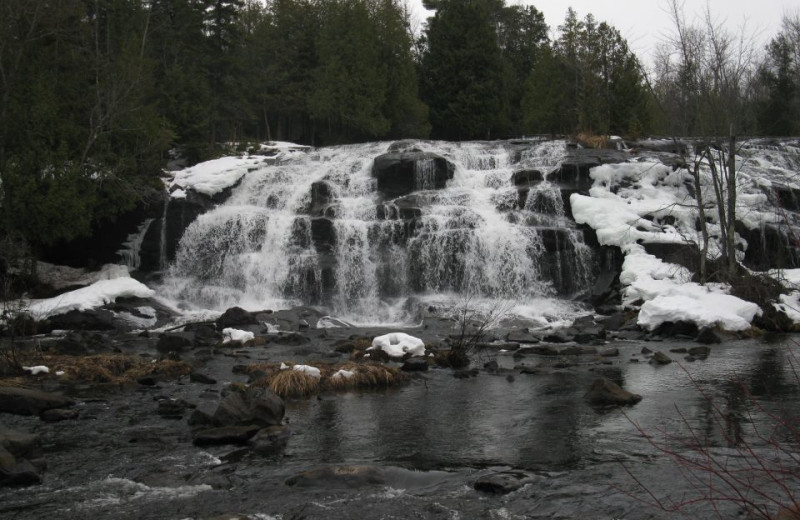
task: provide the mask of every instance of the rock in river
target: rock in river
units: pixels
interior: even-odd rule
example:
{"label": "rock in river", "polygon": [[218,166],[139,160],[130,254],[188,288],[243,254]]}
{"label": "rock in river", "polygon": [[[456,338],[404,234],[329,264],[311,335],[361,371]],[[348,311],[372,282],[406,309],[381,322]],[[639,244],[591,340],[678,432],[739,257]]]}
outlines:
{"label": "rock in river", "polygon": [[640,395],[634,394],[623,389],[618,385],[612,381],[606,378],[597,378],[594,382],[584,397],[590,404],[605,405],[631,405],[639,402],[642,398]]}
{"label": "rock in river", "polygon": [[0,388],[0,412],[10,413],[20,415],[38,415],[47,410],[72,406],[75,403],[70,399],[60,395],[34,390],[12,387]]}

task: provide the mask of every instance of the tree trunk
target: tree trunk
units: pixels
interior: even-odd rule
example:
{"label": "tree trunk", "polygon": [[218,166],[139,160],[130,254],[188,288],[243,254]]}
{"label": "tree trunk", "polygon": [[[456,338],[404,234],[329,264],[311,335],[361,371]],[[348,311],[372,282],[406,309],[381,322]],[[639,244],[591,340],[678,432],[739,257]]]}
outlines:
{"label": "tree trunk", "polygon": [[736,200],[736,161],[735,157],[736,149],[736,138],[731,127],[728,158],[727,193],[728,191],[727,204],[727,232],[726,236],[727,242],[727,260],[728,274],[731,279],[735,276],[737,269],[737,265],[735,245]]}

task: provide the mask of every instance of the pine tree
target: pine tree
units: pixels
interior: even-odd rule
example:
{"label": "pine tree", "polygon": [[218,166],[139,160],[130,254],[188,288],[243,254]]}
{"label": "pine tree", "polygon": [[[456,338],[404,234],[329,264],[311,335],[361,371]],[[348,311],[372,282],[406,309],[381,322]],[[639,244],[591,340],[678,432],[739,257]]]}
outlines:
{"label": "pine tree", "polygon": [[506,133],[508,126],[508,98],[506,88],[506,72],[493,21],[497,2],[489,0],[440,0],[435,16],[430,19],[425,35],[427,48],[422,58],[421,73],[423,100],[429,105],[433,137],[445,139],[474,139],[498,137]]}
{"label": "pine tree", "polygon": [[370,17],[369,7],[366,0],[336,0],[327,3],[324,10],[322,27],[318,41],[319,63],[315,76],[315,85],[310,102],[311,113],[321,126],[329,142],[339,139],[380,138],[389,132],[392,123],[382,113],[387,94],[387,72],[385,63],[381,63],[376,29]]}

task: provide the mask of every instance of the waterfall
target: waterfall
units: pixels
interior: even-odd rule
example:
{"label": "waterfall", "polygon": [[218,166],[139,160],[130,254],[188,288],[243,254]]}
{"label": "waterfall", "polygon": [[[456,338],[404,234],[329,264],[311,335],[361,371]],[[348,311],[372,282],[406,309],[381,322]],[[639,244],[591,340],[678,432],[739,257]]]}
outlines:
{"label": "waterfall", "polygon": [[[408,301],[435,302],[463,299],[509,300],[541,319],[555,319],[578,309],[568,298],[588,285],[596,263],[591,250],[583,242],[581,233],[565,214],[560,190],[546,181],[523,188],[514,184],[514,173],[522,169],[538,169],[545,174],[558,167],[566,149],[563,141],[511,146],[507,143],[449,143],[421,141],[412,143],[420,157],[413,165],[413,192],[395,199],[384,199],[372,171],[374,158],[389,151],[389,142],[325,148],[294,156],[276,164],[266,164],[248,173],[226,202],[200,217],[187,228],[161,290],[166,296],[193,306],[221,310],[234,304],[253,309],[276,308],[299,304],[323,305],[340,317],[361,323],[407,323],[415,318]],[[437,163],[432,157],[444,158],[454,166],[453,175],[444,188],[437,178]]]}
{"label": "waterfall", "polygon": [[167,244],[167,215],[170,199],[171,198],[167,198],[164,203],[160,226],[159,256],[159,268],[162,272],[168,267]]}
{"label": "waterfall", "polygon": [[149,228],[154,219],[146,219],[137,229],[137,231],[129,235],[126,240],[122,245],[123,247],[116,253],[120,256],[122,263],[128,267],[129,271],[137,270],[140,266],[141,261],[140,254],[141,246]]}

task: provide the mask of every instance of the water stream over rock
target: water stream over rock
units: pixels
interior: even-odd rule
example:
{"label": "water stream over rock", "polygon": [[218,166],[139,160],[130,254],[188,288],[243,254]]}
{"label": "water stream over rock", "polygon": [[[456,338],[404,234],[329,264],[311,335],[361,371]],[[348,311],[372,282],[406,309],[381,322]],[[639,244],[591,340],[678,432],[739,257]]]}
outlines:
{"label": "water stream over rock", "polygon": [[531,316],[545,322],[569,316],[580,307],[568,299],[592,286],[599,259],[584,241],[583,233],[566,214],[560,186],[547,180],[549,173],[558,170],[565,151],[564,141],[516,144],[507,143],[438,143],[424,142],[376,143],[321,149],[274,164],[264,165],[248,173],[224,203],[201,216],[186,229],[161,291],[170,298],[204,308],[222,310],[235,304],[256,310],[298,303],[328,306],[337,316],[359,323],[414,323],[420,320],[413,302],[465,299],[512,300],[519,308],[536,309]]}

